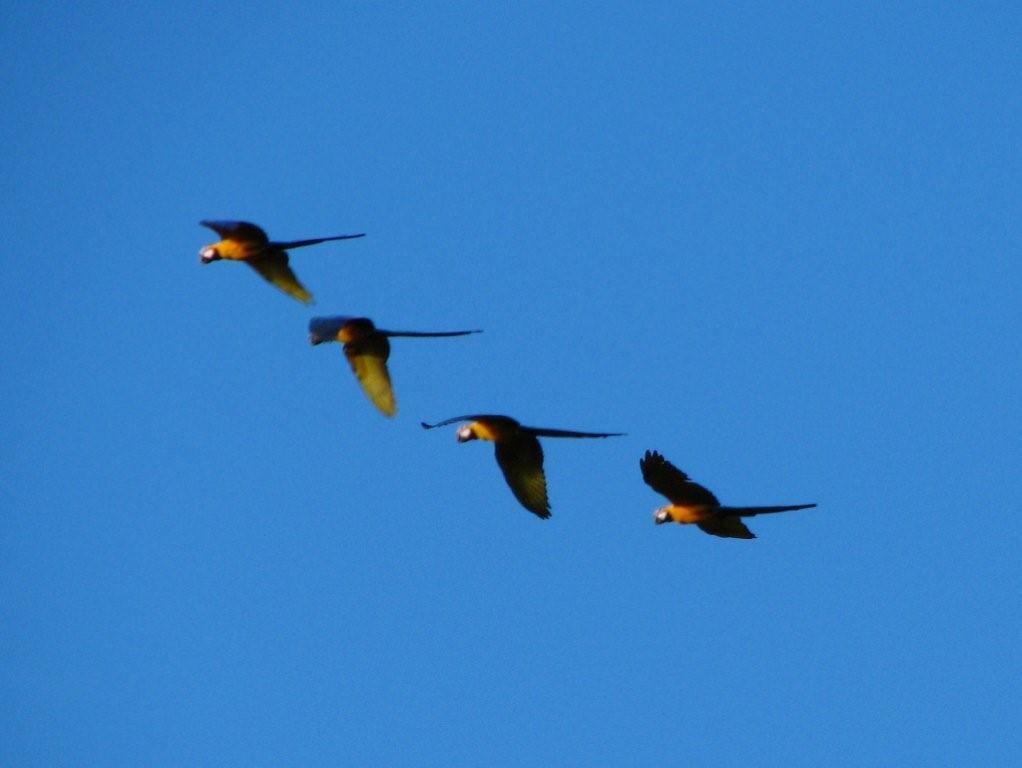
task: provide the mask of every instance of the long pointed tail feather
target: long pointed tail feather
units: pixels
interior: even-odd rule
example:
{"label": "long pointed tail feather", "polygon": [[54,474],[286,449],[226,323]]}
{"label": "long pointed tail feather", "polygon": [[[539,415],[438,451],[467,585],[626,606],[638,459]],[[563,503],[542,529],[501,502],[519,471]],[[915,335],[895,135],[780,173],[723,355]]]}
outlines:
{"label": "long pointed tail feather", "polygon": [[774,513],[799,510],[816,507],[818,505],[814,504],[771,506],[743,507],[734,507],[728,506],[719,508],[719,514],[722,516],[734,516],[743,517],[754,516],[760,514]]}
{"label": "long pointed tail feather", "polygon": [[377,329],[378,332],[388,337],[445,337],[460,336],[472,334],[481,333],[483,330],[471,330],[448,332],[426,332],[404,331],[394,331]]}
{"label": "long pointed tail feather", "polygon": [[365,236],[365,232],[356,234],[351,234],[284,242],[270,242],[267,247],[285,250],[307,246],[330,241],[360,238]]}
{"label": "long pointed tail feather", "polygon": [[547,437],[584,438],[603,438],[615,436],[622,436],[626,433],[601,433],[554,429],[527,427],[528,431],[537,436]]}

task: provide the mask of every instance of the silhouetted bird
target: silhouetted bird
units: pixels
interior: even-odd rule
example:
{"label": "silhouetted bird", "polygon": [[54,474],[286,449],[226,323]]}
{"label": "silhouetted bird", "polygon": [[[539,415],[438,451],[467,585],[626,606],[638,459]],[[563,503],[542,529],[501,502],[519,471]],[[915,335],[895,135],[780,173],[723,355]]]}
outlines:
{"label": "silhouetted bird", "polygon": [[299,281],[289,265],[287,249],[307,246],[329,241],[364,237],[364,233],[282,242],[269,241],[265,232],[255,224],[239,221],[202,220],[200,224],[213,230],[222,238],[219,242],[205,246],[200,251],[200,260],[204,265],[220,259],[243,261],[254,269],[264,278],[282,291],[304,303],[312,303],[312,296]]}
{"label": "silhouetted bird", "polygon": [[531,512],[544,519],[550,517],[550,510],[543,467],[543,452],[538,437],[599,438],[618,436],[624,433],[594,433],[530,427],[522,425],[514,419],[499,415],[468,415],[452,418],[433,424],[422,423],[423,429],[430,429],[458,422],[471,421],[457,431],[458,443],[477,439],[495,442],[495,456],[509,486],[520,503]]}
{"label": "silhouetted bird", "polygon": [[702,530],[715,536],[748,539],[757,538],[740,519],[744,517],[816,507],[816,504],[779,506],[743,507],[722,506],[712,492],[689,479],[688,475],[673,465],[657,452],[647,450],[640,463],[643,479],[652,489],[665,496],[672,503],[656,510],[654,520],[657,525],[671,521],[683,524],[695,524]]}
{"label": "silhouetted bird", "polygon": [[309,323],[309,340],[314,345],[335,340],[343,344],[343,351],[366,396],[385,416],[392,417],[396,411],[396,405],[387,364],[390,353],[389,337],[441,337],[460,336],[482,332],[478,330],[443,332],[390,331],[376,328],[372,320],[362,317],[331,316],[312,318]]}

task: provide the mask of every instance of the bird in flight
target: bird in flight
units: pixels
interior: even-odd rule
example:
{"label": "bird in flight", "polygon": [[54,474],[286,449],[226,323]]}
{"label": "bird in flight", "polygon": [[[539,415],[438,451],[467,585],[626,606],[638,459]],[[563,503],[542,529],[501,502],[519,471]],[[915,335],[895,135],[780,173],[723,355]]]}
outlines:
{"label": "bird in flight", "polygon": [[422,422],[422,427],[427,430],[459,422],[470,422],[457,430],[457,442],[465,442],[477,439],[495,442],[495,456],[508,484],[518,501],[529,511],[543,519],[549,518],[551,513],[547,494],[546,481],[543,469],[543,452],[538,437],[589,438],[602,438],[622,435],[624,433],[595,433],[531,427],[525,426],[510,417],[498,415],[467,415],[448,419],[432,424]]}
{"label": "bird in flight", "polygon": [[477,330],[438,332],[393,331],[376,328],[372,320],[364,317],[341,316],[313,317],[309,323],[309,339],[311,344],[316,345],[324,342],[337,341],[343,344],[343,351],[366,396],[385,416],[392,417],[397,410],[387,363],[390,353],[389,337],[446,337],[467,335],[482,332]]}
{"label": "bird in flight", "polygon": [[654,520],[656,524],[675,522],[683,524],[695,524],[706,533],[721,537],[750,539],[757,538],[744,524],[740,518],[763,514],[790,511],[816,507],[816,504],[777,506],[741,507],[722,506],[714,494],[704,487],[690,480],[689,476],[669,462],[659,452],[647,450],[640,463],[643,479],[652,489],[666,497],[671,503],[656,510]]}
{"label": "bird in flight", "polygon": [[257,271],[262,277],[285,293],[306,304],[312,303],[312,296],[299,281],[289,265],[288,249],[302,247],[329,241],[364,237],[364,233],[282,242],[270,241],[264,231],[255,224],[241,221],[217,220],[202,220],[200,224],[213,230],[222,238],[219,242],[204,246],[199,253],[201,263],[206,264],[222,259],[243,261]]}

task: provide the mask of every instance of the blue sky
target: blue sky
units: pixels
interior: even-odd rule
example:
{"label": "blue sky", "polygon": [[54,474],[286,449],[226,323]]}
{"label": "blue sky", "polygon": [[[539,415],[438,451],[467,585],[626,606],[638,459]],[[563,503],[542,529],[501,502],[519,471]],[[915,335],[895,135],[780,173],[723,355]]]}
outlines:
{"label": "blue sky", "polygon": [[[732,765],[1007,764],[1019,751],[1019,372],[1020,15],[1014,5],[746,4],[306,4],[266,10],[228,2],[161,9],[96,4],[5,7],[1,190],[7,235],[0,394],[0,763],[7,765]],[[456,444],[453,428],[424,433],[417,422],[476,412],[505,413],[535,426],[628,432],[610,441],[544,441],[553,517],[541,522],[514,502],[485,443]],[[656,448],[729,503],[820,503],[818,509],[752,520],[757,541],[716,540],[690,527],[652,525],[660,498],[640,481],[638,458]],[[312,314],[366,314],[386,328],[486,330],[461,339],[395,339],[391,365],[400,411],[387,421],[363,399],[336,345],[309,347],[305,327]],[[200,218],[247,218],[284,240],[364,230],[367,238],[295,251],[291,263],[318,301],[311,310],[271,289],[240,264],[199,265]]]}

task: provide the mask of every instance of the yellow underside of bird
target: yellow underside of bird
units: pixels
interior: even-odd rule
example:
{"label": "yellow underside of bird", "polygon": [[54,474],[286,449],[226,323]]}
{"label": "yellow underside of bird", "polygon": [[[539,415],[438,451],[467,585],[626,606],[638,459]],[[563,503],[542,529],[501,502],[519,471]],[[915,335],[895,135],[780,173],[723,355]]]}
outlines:
{"label": "yellow underside of bird", "polygon": [[215,249],[218,256],[223,259],[230,260],[248,260],[254,253],[253,247],[245,243],[230,239],[225,239],[206,247]]}
{"label": "yellow underside of bird", "polygon": [[342,326],[339,330],[336,337],[339,342],[346,344],[362,340],[373,332],[353,323],[349,323]]}
{"label": "yellow underside of bird", "polygon": [[665,511],[670,519],[674,522],[682,524],[695,524],[709,520],[714,518],[714,508],[704,505],[668,505],[663,507],[658,511]]}
{"label": "yellow underside of bird", "polygon": [[504,432],[506,431],[497,426],[480,421],[476,421],[464,427],[463,430],[469,430],[476,438],[476,439],[495,442],[505,436]]}

